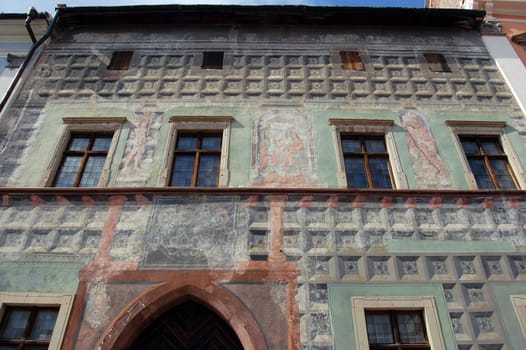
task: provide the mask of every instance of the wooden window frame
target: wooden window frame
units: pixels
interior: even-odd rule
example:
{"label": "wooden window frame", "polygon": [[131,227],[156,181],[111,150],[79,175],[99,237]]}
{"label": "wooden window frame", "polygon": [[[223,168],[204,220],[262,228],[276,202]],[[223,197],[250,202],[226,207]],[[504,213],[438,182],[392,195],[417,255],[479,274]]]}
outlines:
{"label": "wooden window frame", "polygon": [[201,69],[223,69],[224,61],[224,52],[222,51],[204,51],[202,60]]}
{"label": "wooden window frame", "polygon": [[133,54],[133,51],[113,51],[111,59],[107,67],[108,70],[128,70],[130,65]]}
{"label": "wooden window frame", "polygon": [[[408,350],[416,348],[420,349],[425,348],[429,350],[431,349],[427,336],[425,325],[425,321],[423,315],[423,310],[418,309],[412,310],[388,309],[366,309],[365,312],[367,318],[367,314],[371,314],[378,313],[388,314],[390,319],[391,325],[391,332],[393,339],[393,343],[387,344],[369,344],[371,350],[388,350],[392,349],[399,350]],[[424,329],[424,333],[425,343],[401,343],[400,336],[399,326],[398,322],[397,315],[403,312],[411,312],[419,315],[419,317]]]}
{"label": "wooden window frame", "polygon": [[[462,146],[462,140],[470,140],[476,142],[479,153],[474,155],[466,154],[465,150],[463,149],[468,165],[470,159],[482,159],[491,181],[494,187],[493,190],[498,190],[502,189],[500,185],[494,169],[491,164],[491,160],[499,159],[505,161],[508,172],[513,181],[515,188],[513,189],[518,189],[519,187],[518,183],[503,148],[499,137],[495,135],[457,135]],[[485,140],[494,141],[498,146],[501,153],[497,155],[491,155],[484,152],[481,143]],[[472,172],[476,182],[477,178],[472,170]]]}
{"label": "wooden window frame", "polygon": [[437,53],[423,53],[424,58],[427,64],[428,69],[432,72],[447,72],[445,73],[452,72],[452,71],[443,54]]}
{"label": "wooden window frame", "polygon": [[[65,161],[68,156],[77,156],[82,158],[79,166],[77,170],[75,179],[73,185],[70,187],[79,187],[83,176],[86,170],[87,163],[91,157],[100,157],[104,156],[105,160],[107,159],[109,149],[102,151],[94,151],[92,148],[96,140],[100,138],[106,138],[110,137],[113,138],[113,132],[94,132],[90,133],[82,132],[75,132],[71,133],[66,149],[63,151],[61,163],[58,168],[53,183],[53,187],[57,187],[57,182]],[[87,149],[81,150],[72,150],[68,149],[70,144],[75,138],[89,138]]]}
{"label": "wooden window frame", "polygon": [[[187,187],[203,187],[198,185],[198,176],[201,163],[201,157],[205,155],[214,155],[221,159],[221,148],[218,150],[207,150],[202,148],[203,138],[217,136],[221,138],[221,145],[222,143],[222,132],[215,130],[201,130],[193,131],[187,130],[182,132],[179,132],[176,141],[176,146],[174,150],[173,160],[171,170],[169,177],[170,181],[170,186],[174,186],[171,181],[172,179],[175,166],[178,155],[193,155],[195,156],[193,165],[191,183]],[[181,150],[177,148],[178,143],[182,137],[196,137],[198,144],[196,148],[192,150]],[[212,187],[216,187],[219,182],[219,169],[218,167],[217,172],[216,186],[209,186]]]}
{"label": "wooden window frame", "polygon": [[[15,346],[19,349],[24,349],[28,346],[45,346],[49,347],[50,339],[28,339],[35,326],[35,320],[38,312],[48,310],[56,310],[58,316],[59,307],[55,306],[40,306],[30,305],[26,306],[12,305],[6,305],[3,315],[7,314],[11,310],[28,310],[30,313],[27,323],[21,338],[0,340],[0,345]],[[0,332],[4,331],[6,324],[6,320],[2,317],[0,320]],[[56,324],[56,317],[55,322]]]}
{"label": "wooden window frame", "polygon": [[62,136],[57,140],[57,144],[53,155],[48,166],[45,174],[41,181],[41,186],[49,187],[53,186],[60,166],[62,162],[63,156],[71,138],[72,134],[88,133],[113,133],[112,141],[107,153],[107,155],[101,175],[97,187],[106,187],[110,179],[110,168],[114,159],[123,123],[125,123],[127,119],[124,117],[66,117],[62,119],[63,127]]}
{"label": "wooden window frame", "polygon": [[[363,187],[363,189],[375,189],[374,182],[369,160],[372,158],[386,159],[391,185],[391,187],[381,189],[392,189],[394,186],[394,181],[391,166],[389,160],[389,156],[384,134],[356,134],[342,133],[340,136],[340,142],[346,139],[354,139],[360,141],[360,152],[345,152],[342,146],[342,155],[345,163],[346,158],[359,158],[364,160],[364,167],[367,183],[367,187]],[[384,143],[385,151],[383,152],[369,152],[365,147],[366,140],[380,140]],[[346,176],[348,183],[347,185],[350,189],[348,171],[346,168]]]}
{"label": "wooden window frame", "polygon": [[58,312],[54,328],[49,343],[48,350],[60,350],[64,336],[68,319],[71,312],[74,297],[72,294],[52,293],[22,293],[0,292],[0,320],[3,320],[6,307],[11,306],[31,307],[31,306],[47,308],[48,307],[58,307]]}
{"label": "wooden window frame", "polygon": [[370,350],[370,345],[368,340],[367,325],[365,316],[366,311],[397,310],[422,311],[426,334],[430,350],[445,350],[445,344],[443,338],[435,300],[433,296],[357,296],[351,298],[352,310],[353,313],[355,333],[357,337],[357,350]]}
{"label": "wooden window frame", "polygon": [[340,50],[339,53],[340,56],[342,69],[344,70],[365,71],[365,66],[359,52],[351,50]]}
{"label": "wooden window frame", "polygon": [[161,170],[158,182],[160,186],[170,186],[171,175],[174,161],[174,151],[176,146],[177,138],[179,133],[194,132],[211,132],[222,133],[222,141],[218,179],[216,187],[227,187],[229,179],[229,166],[228,162],[230,141],[231,125],[234,119],[228,116],[174,116],[169,119],[170,125],[170,130],[169,141],[166,146],[162,171]]}
{"label": "wooden window frame", "polygon": [[455,120],[445,120],[444,122],[450,129],[454,138],[454,144],[461,159],[461,163],[468,183],[469,189],[477,191],[478,187],[474,174],[472,172],[460,141],[459,135],[466,136],[493,136],[498,137],[503,150],[506,156],[519,189],[526,189],[526,174],[522,165],[519,157],[507,135],[506,130],[507,126],[505,121],[477,121]]}
{"label": "wooden window frame", "polygon": [[391,171],[392,189],[404,189],[408,188],[407,180],[400,162],[397,147],[392,129],[395,121],[387,119],[346,119],[332,118],[328,120],[332,128],[334,144],[337,156],[336,158],[337,164],[337,179],[339,188],[348,188],[347,178],[342,148],[341,135],[347,134],[366,135],[384,135],[386,147],[389,159],[389,163]]}

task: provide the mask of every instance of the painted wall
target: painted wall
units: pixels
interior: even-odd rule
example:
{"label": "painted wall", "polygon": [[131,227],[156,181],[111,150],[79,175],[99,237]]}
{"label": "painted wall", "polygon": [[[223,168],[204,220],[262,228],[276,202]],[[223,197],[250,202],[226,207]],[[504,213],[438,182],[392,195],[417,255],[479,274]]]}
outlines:
{"label": "painted wall", "polygon": [[[514,148],[518,154],[523,151],[522,142],[516,136],[524,131],[523,116],[495,63],[477,33],[430,30],[417,33],[403,29],[396,30],[327,28],[330,33],[311,28],[289,29],[284,37],[279,28],[241,28],[217,28],[212,32],[202,28],[191,28],[122,34],[80,32],[68,34],[45,49],[21,92],[14,108],[7,112],[0,132],[3,144],[1,153],[0,180],[4,186],[42,186],[66,127],[61,123],[64,117],[126,117],[111,163],[108,186],[163,186],[162,175],[170,166],[165,164],[171,137],[169,118],[173,116],[231,116],[233,120],[228,160],[230,173],[228,187],[277,187],[338,188],[336,140],[328,125],[330,118],[381,118],[394,121],[396,146],[409,189],[468,189],[466,176],[459,168],[459,153],[451,149],[451,132],[442,124],[447,118],[462,120],[501,120],[510,125]],[[135,52],[129,70],[113,71],[106,69],[112,52],[125,45]],[[342,70],[338,51],[358,49],[366,67],[365,71]],[[225,51],[224,69],[219,70],[200,69],[203,51],[210,48]],[[452,72],[430,72],[422,54],[430,50],[444,53]],[[130,48],[128,40],[133,35],[135,46]],[[521,157],[519,164],[526,167],[526,161]],[[518,168],[516,176],[524,176]]]}

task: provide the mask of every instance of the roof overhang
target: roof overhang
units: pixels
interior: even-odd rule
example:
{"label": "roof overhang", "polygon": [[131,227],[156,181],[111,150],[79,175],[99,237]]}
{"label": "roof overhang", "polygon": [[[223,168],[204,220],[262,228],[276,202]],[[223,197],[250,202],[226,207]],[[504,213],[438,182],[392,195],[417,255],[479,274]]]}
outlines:
{"label": "roof overhang", "polygon": [[387,25],[420,26],[449,26],[467,28],[478,28],[485,14],[484,11],[472,10],[417,8],[342,7],[294,6],[248,6],[226,5],[157,5],[153,6],[84,7],[68,7],[59,9],[59,26],[65,27],[116,25],[158,24],[181,25],[195,24],[218,25],[261,24],[270,25]]}

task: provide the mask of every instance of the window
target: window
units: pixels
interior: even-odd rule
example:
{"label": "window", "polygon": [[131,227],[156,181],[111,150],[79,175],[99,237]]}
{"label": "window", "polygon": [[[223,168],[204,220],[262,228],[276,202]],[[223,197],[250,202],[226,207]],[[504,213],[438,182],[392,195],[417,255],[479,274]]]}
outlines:
{"label": "window", "polygon": [[72,134],[69,141],[68,145],[64,151],[62,162],[55,178],[54,187],[94,187],[98,185],[110,146],[112,142],[113,134],[109,133],[87,133],[85,134]]}
{"label": "window", "polygon": [[347,184],[349,188],[392,188],[391,172],[389,162],[389,157],[383,136],[341,135],[341,142],[346,172]]}
{"label": "window", "polygon": [[515,147],[522,147],[522,144],[512,143],[514,130],[510,128],[502,121],[445,120],[445,124],[450,128],[455,137],[454,144],[462,161],[462,166],[470,189],[517,189],[526,187],[524,168]]}
{"label": "window", "polygon": [[229,176],[228,163],[228,152],[232,117],[197,117],[175,116],[170,118],[170,123],[172,127],[171,137],[166,149],[164,169],[161,173],[159,181],[161,185],[193,187],[223,187],[227,185]]}
{"label": "window", "polygon": [[14,293],[0,292],[0,349],[13,349],[22,350],[45,349],[56,350],[60,349],[65,330],[67,319],[71,311],[73,295],[50,293]]}
{"label": "window", "polygon": [[127,70],[129,67],[130,63],[133,53],[133,51],[117,51],[113,52],[111,60],[109,66],[108,64],[108,69],[111,70]]}
{"label": "window", "polygon": [[407,180],[400,162],[393,132],[393,120],[381,119],[331,119],[328,120],[332,127],[335,143],[336,151],[338,155],[337,160],[338,169],[337,177],[339,187],[364,188],[407,188]]}
{"label": "window", "polygon": [[340,55],[342,63],[342,68],[345,70],[355,70],[362,71],[364,70],[364,66],[362,61],[357,51],[340,51]]}
{"label": "window", "polygon": [[371,350],[382,349],[395,349],[399,350],[410,349],[430,349],[425,330],[425,324],[422,310],[366,310],[365,315],[367,328],[368,340]]}
{"label": "window", "polygon": [[207,187],[216,187],[218,182],[222,137],[222,133],[198,133],[180,133],[177,139],[174,153],[172,174],[170,180],[170,186],[176,186]]}
{"label": "window", "polygon": [[482,136],[478,137],[470,136],[458,136],[468,162],[479,189],[516,189],[517,185],[503,149],[497,136]]}
{"label": "window", "polygon": [[[122,125],[126,121],[126,117],[65,117],[61,119],[65,125],[62,135],[57,141],[56,149],[45,149],[53,154],[44,177],[41,181],[41,186],[72,187],[105,186],[109,183],[110,170],[116,151]],[[125,151],[121,148],[120,152]]]}
{"label": "window", "polygon": [[429,70],[433,72],[451,72],[451,70],[445,59],[445,58],[442,54],[432,53],[424,53],[424,57],[428,65]]}
{"label": "window", "polygon": [[441,331],[449,331],[448,334],[452,334],[451,324],[447,324],[447,320],[440,321],[434,296],[414,296],[357,296],[351,298],[354,326],[357,338],[357,350],[366,350],[392,349],[401,350],[407,349],[424,350],[441,350],[453,348],[445,345]]}
{"label": "window", "polygon": [[31,307],[7,306],[5,308],[0,328],[0,349],[16,349],[20,350],[31,349],[48,349],[51,338],[58,314],[59,307],[39,307],[35,306]]}
{"label": "window", "polygon": [[222,69],[223,67],[223,61],[224,53],[219,51],[207,51],[203,53],[203,59],[201,68],[204,69]]}

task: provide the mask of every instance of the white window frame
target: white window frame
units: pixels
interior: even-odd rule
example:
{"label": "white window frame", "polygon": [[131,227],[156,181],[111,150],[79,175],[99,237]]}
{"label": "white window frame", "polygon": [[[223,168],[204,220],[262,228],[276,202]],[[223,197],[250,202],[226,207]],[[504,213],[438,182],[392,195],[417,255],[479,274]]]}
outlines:
{"label": "white window frame", "polygon": [[357,346],[357,350],[368,350],[369,348],[366,319],[365,314],[367,310],[422,310],[423,312],[427,337],[431,350],[444,350],[446,349],[442,334],[435,300],[433,296],[357,296],[351,298],[352,309]]}
{"label": "white window frame", "polygon": [[104,165],[97,187],[107,187],[109,181],[111,164],[112,164],[123,123],[127,120],[125,117],[104,117],[82,118],[68,118],[66,117],[62,119],[64,126],[62,134],[57,143],[56,150],[49,164],[45,175],[41,182],[41,186],[49,187],[53,186],[54,181],[62,161],[64,152],[66,149],[72,134],[77,133],[88,133],[113,132],[112,141],[110,145]]}
{"label": "white window frame", "polygon": [[217,131],[222,131],[222,143],[219,170],[219,175],[217,187],[227,187],[229,179],[228,154],[230,140],[231,124],[234,119],[228,116],[172,116],[169,121],[171,126],[169,140],[165,153],[164,160],[164,166],[160,173],[159,182],[160,186],[170,186],[170,174],[172,170],[174,157],[174,152],[179,130],[200,132]]}
{"label": "white window frame", "polygon": [[378,119],[329,119],[329,123],[332,128],[337,157],[337,168],[338,166],[337,176],[338,186],[344,188],[348,188],[345,165],[343,157],[343,152],[341,144],[341,134],[344,133],[360,135],[384,135],[390,165],[392,173],[393,183],[393,189],[408,189],[406,177],[400,164],[400,160],[397,149],[392,130],[394,124],[394,120]]}
{"label": "white window frame", "polygon": [[28,307],[32,306],[43,307],[58,307],[59,309],[48,349],[51,350],[60,350],[66,329],[68,319],[71,312],[74,297],[72,294],[50,293],[22,293],[0,292],[0,320],[2,320],[5,312],[6,306],[17,306]]}
{"label": "white window frame", "polygon": [[513,172],[514,177],[517,181],[518,189],[526,189],[526,174],[520,162],[520,160],[504,130],[506,126],[506,122],[494,121],[468,121],[446,120],[445,123],[451,130],[455,138],[455,146],[461,158],[464,172],[468,182],[469,189],[475,190],[478,189],[475,177],[471,169],[458,135],[489,136],[495,136],[499,137],[501,145],[506,156],[509,164]]}

